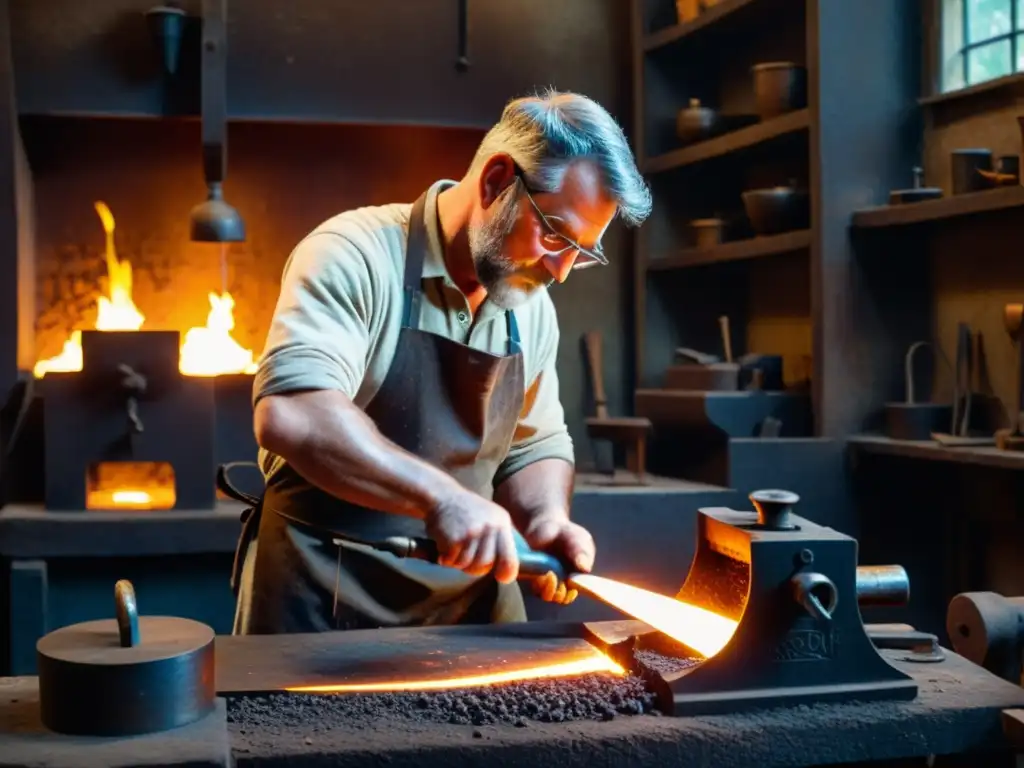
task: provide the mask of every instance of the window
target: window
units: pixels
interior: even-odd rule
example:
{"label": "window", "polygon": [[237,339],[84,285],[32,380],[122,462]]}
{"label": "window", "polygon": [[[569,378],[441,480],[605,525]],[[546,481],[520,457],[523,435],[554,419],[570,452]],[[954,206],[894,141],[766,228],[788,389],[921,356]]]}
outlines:
{"label": "window", "polygon": [[943,0],[942,35],[943,65],[942,90],[946,92],[970,86],[1024,70],[1024,0]]}

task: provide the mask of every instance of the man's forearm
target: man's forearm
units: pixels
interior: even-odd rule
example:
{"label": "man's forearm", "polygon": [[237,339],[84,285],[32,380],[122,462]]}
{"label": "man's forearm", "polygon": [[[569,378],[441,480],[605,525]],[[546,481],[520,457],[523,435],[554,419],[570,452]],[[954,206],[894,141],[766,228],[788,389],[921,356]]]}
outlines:
{"label": "man's forearm", "polygon": [[508,478],[495,489],[495,500],[508,510],[517,528],[524,529],[539,515],[562,516],[568,520],[574,483],[575,467],[569,462],[556,458],[547,458],[529,464]]}
{"label": "man's forearm", "polygon": [[257,439],[261,447],[281,457],[307,481],[338,498],[382,511],[422,518],[437,503],[440,497],[459,486],[450,475],[406,451],[384,437],[369,417],[340,391],[315,391],[263,398],[256,406],[255,425]]}

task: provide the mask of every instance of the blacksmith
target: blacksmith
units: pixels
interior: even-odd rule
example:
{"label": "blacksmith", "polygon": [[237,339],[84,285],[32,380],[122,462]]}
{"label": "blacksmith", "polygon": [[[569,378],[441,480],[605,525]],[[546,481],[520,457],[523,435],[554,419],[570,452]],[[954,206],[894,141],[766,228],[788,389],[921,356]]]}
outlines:
{"label": "blacksmith", "polygon": [[[549,92],[511,102],[484,139],[462,180],[434,182],[415,202],[345,211],[323,223],[298,244],[286,264],[279,299],[255,383],[255,429],[267,489],[241,540],[236,577],[239,588],[235,633],[252,634],[526,620],[523,599],[517,581],[516,536],[534,548],[558,554],[584,573],[592,568],[596,550],[591,534],[570,519],[575,459],[560,400],[556,364],[560,332],[548,285],[566,280],[572,271],[606,265],[601,238],[616,215],[636,226],[650,213],[651,197],[620,127],[601,106],[580,94]],[[357,543],[396,535],[429,536],[439,544],[442,565],[397,558]],[[535,586],[548,601],[569,602],[575,594],[549,575]]]}

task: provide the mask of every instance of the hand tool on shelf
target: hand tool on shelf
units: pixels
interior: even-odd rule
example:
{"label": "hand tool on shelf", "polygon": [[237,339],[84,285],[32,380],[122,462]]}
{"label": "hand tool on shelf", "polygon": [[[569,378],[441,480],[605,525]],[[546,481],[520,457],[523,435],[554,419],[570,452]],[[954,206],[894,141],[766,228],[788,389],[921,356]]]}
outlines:
{"label": "hand tool on shelf", "polygon": [[1022,423],[1022,411],[1024,411],[1024,347],[1021,342],[1021,332],[1024,321],[1024,304],[1007,304],[1004,308],[1004,326],[1014,346],[1017,372],[1015,379],[1015,391],[1009,428],[1000,430],[996,434],[997,447],[1004,450],[1024,451],[1024,423]]}
{"label": "hand tool on shelf", "polygon": [[593,440],[608,440],[614,443],[622,443],[626,447],[628,468],[635,474],[637,484],[645,484],[646,446],[647,437],[653,428],[650,419],[635,417],[623,417],[615,418],[609,417],[603,379],[602,350],[602,336],[600,331],[591,331],[585,335],[584,340],[595,405],[596,415],[585,420],[589,437]]}
{"label": "hand tool on shelf", "polygon": [[719,316],[719,324],[723,347],[723,352],[726,363],[733,363],[730,323],[728,315]]}
{"label": "hand tool on shelf", "polygon": [[976,339],[967,323],[959,323],[954,374],[953,416],[950,434],[932,433],[932,439],[945,447],[971,447],[995,445],[995,438],[991,435],[971,435],[970,429],[974,390],[975,366],[977,361],[974,347]]}

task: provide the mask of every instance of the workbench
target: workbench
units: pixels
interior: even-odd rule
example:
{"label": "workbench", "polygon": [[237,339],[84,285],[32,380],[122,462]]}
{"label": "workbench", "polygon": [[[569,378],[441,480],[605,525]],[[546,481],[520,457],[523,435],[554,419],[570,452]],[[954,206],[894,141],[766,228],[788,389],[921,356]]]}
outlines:
{"label": "workbench", "polygon": [[647,716],[620,716],[609,722],[530,723],[528,727],[488,726],[422,725],[399,719],[378,719],[373,722],[308,722],[277,731],[244,732],[230,724],[232,749],[238,766],[389,766],[430,766],[556,765],[561,768],[611,766],[671,765],[683,768],[750,768],[757,765],[790,768],[969,753],[1002,747],[1001,710],[1024,706],[1024,692],[951,653],[942,664],[899,663],[921,686],[916,701],[812,706],[736,715],[681,718]]}
{"label": "workbench", "polygon": [[[664,765],[739,768],[770,765],[782,768],[844,764],[1007,749],[1002,729],[1002,709],[1024,707],[1024,690],[1001,680],[949,651],[941,664],[900,662],[898,652],[883,651],[891,661],[916,679],[921,691],[914,701],[818,705],[741,714],[683,718],[649,715],[619,715],[606,722],[590,721],[473,726],[421,721],[382,707],[370,707],[363,716],[321,700],[322,706],[277,707],[272,718],[255,727],[229,722],[240,698],[212,716],[213,721],[190,726],[192,737],[183,730],[133,739],[129,757],[140,754],[139,741],[147,740],[159,752],[161,765],[226,765],[221,734],[229,734],[231,753],[237,766],[422,766],[493,766],[498,760],[507,765],[610,766]],[[68,737],[43,738],[39,728],[0,713],[0,742],[4,743],[0,765],[31,764],[48,768],[112,765],[122,767],[151,764],[142,759],[103,759],[106,750],[124,749],[124,740],[78,740],[75,762],[58,761],[52,739],[67,741]],[[244,679],[246,665],[253,669],[262,638],[218,638],[218,684],[218,688],[235,686],[228,679]],[[0,691],[27,690],[35,678],[0,679]],[[458,632],[458,628],[433,628],[430,633]],[[271,668],[278,654],[265,655]],[[506,630],[495,627],[486,629],[499,634]],[[339,704],[344,696],[330,698]]]}

